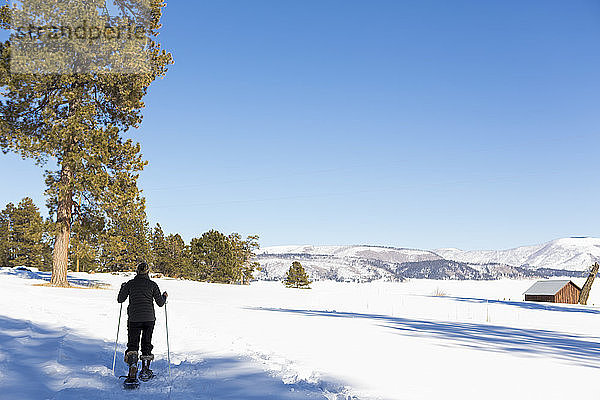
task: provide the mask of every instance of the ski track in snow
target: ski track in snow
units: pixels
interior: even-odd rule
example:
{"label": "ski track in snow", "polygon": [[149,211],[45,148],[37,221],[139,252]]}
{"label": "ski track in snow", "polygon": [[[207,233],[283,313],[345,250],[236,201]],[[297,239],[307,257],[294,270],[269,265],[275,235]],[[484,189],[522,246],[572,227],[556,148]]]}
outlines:
{"label": "ski track in snow", "polygon": [[[255,366],[252,361],[244,357],[209,357],[196,361],[184,361],[172,366],[172,377],[169,378],[166,360],[158,360],[151,365],[159,375],[149,382],[142,382],[138,390],[125,392],[120,388],[123,380],[112,376],[113,349],[108,342],[85,338],[67,329],[56,330],[26,321],[4,317],[0,317],[0,363],[1,367],[0,382],[0,399],[121,399],[125,397],[129,399],[319,399],[328,398],[322,385],[301,382],[288,384]],[[117,373],[125,373],[121,360],[124,348],[119,346]],[[332,393],[329,398],[338,399],[337,394]]]}
{"label": "ski track in snow", "polygon": [[[65,327],[57,328],[23,319],[16,319],[0,315],[0,399],[13,400],[39,399],[60,400],[89,399],[246,399],[250,400],[271,399],[293,400],[308,399],[348,400],[354,397],[345,394],[346,389],[338,384],[321,381],[306,382],[284,367],[288,360],[270,360],[268,356],[256,353],[250,355],[228,354],[171,354],[171,377],[165,356],[153,362],[152,367],[158,377],[148,382],[141,382],[139,389],[125,391],[118,376],[127,372],[122,360],[126,338],[126,317],[122,318],[120,339],[117,354],[115,377],[112,372],[114,342],[87,337]],[[7,276],[46,281],[50,279],[50,273],[1,268],[0,279]],[[86,287],[104,284],[100,279],[74,279],[70,279],[71,283]],[[44,301],[39,297],[31,301]],[[273,369],[282,371],[275,374]]]}
{"label": "ski track in snow", "polygon": [[[442,281],[414,280],[402,283],[347,284],[330,282],[315,282],[313,290],[291,290],[276,282],[256,282],[249,286],[218,285],[169,279],[156,279],[162,290],[169,291],[169,337],[171,341],[171,378],[168,373],[163,310],[158,308],[154,340],[156,360],[151,366],[158,376],[132,392],[121,389],[122,381],[111,374],[118,307],[115,300],[119,284],[132,276],[124,274],[72,274],[71,281],[83,287],[105,287],[99,290],[54,288],[34,286],[49,280],[49,274],[0,267],[0,400],[59,399],[229,399],[268,400],[325,399],[329,400],[408,399],[510,399],[532,398],[561,399],[571,393],[573,383],[595,379],[600,370],[600,311],[597,307],[523,302],[521,294],[532,281]],[[126,316],[122,318],[116,366],[117,376],[127,372],[122,359],[126,338]],[[600,293],[592,290],[589,303],[600,303]],[[595,388],[583,389],[580,394],[593,396]],[[431,296],[435,291],[445,296]]]}

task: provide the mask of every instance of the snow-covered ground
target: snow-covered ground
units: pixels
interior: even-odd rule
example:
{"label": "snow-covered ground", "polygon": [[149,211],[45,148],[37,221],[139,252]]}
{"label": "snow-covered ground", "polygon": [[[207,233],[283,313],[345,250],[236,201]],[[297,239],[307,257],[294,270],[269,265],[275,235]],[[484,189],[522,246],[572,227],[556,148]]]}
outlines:
{"label": "snow-covered ground", "polygon": [[[109,284],[105,289],[61,289],[38,285],[50,277],[46,274],[0,268],[0,398],[5,399],[272,399],[486,399],[564,398],[575,392],[580,396],[593,398],[597,390],[592,384],[600,370],[600,307],[522,302],[522,294],[534,281],[441,281],[415,280],[399,283],[350,284],[318,281],[311,290],[286,289],[278,282],[256,282],[249,286],[220,285],[157,278],[160,288],[169,292],[168,315],[172,378],[168,373],[164,309],[158,309],[154,339],[156,359],[152,367],[160,376],[133,392],[124,393],[111,371],[119,305],[115,301],[117,289],[128,276],[105,274],[69,274],[79,285]],[[126,334],[125,316],[121,325],[116,375],[126,373],[122,359]],[[600,305],[600,289],[592,291],[590,303]]]}

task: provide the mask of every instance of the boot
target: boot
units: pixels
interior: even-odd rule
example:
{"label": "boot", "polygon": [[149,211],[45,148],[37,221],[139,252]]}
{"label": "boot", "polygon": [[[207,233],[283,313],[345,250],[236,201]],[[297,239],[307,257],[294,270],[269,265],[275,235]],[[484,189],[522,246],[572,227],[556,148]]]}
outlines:
{"label": "boot", "polygon": [[149,355],[143,355],[140,357],[142,361],[142,368],[139,375],[140,380],[145,381],[147,381],[153,378],[155,376],[150,368],[150,363],[154,358],[155,357],[151,354]]}
{"label": "boot", "polygon": [[126,351],[124,361],[129,365],[129,372],[127,377],[124,383],[127,384],[133,384],[137,383],[138,357],[138,351]]}

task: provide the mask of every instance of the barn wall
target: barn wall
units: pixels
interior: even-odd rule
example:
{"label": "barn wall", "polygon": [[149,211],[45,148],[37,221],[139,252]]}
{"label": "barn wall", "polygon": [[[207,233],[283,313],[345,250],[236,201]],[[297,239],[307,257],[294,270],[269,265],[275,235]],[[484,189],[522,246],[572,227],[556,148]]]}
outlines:
{"label": "barn wall", "polygon": [[559,303],[577,304],[579,299],[580,290],[576,286],[571,283],[566,284],[555,296],[556,300],[555,301]]}
{"label": "barn wall", "polygon": [[553,302],[555,301],[554,296],[550,295],[530,295],[526,294],[525,297],[525,301],[545,302]]}

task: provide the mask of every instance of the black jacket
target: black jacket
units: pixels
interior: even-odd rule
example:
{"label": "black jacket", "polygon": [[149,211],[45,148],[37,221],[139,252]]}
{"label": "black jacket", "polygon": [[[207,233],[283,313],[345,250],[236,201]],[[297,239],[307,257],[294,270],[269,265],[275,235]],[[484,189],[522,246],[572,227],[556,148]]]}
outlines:
{"label": "black jacket", "polygon": [[123,303],[129,296],[128,315],[130,322],[136,322],[155,321],[155,316],[153,299],[160,308],[165,304],[166,298],[162,295],[158,286],[154,281],[150,280],[148,274],[141,274],[130,280],[122,285],[117,298],[118,303]]}

